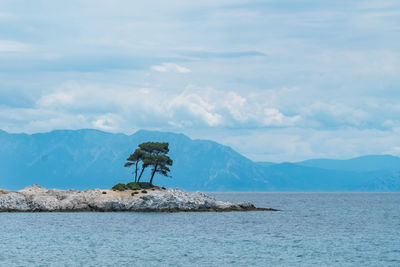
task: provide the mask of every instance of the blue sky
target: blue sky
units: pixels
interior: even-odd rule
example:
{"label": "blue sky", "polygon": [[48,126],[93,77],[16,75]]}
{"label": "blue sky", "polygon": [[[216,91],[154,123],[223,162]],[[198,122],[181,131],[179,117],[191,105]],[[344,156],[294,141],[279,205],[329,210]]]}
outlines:
{"label": "blue sky", "polygon": [[346,158],[368,154],[400,154],[400,1],[266,1],[140,1],[14,1],[1,0],[0,6],[0,128],[9,132],[44,132],[56,129],[94,128],[114,132],[132,133],[139,129],[151,129],[185,133],[194,138],[211,139],[230,146],[254,160],[277,161],[290,161],[321,157]]}

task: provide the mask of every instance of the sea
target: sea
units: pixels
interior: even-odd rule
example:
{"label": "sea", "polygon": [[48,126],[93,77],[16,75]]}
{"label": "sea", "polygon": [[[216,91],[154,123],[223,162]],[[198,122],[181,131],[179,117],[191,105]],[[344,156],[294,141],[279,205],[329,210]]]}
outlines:
{"label": "sea", "polygon": [[190,213],[4,213],[0,213],[0,266],[211,266],[400,266],[400,192],[384,192],[380,193],[362,192],[226,192],[222,193],[210,193],[220,200],[235,202],[249,201],[260,207],[280,208],[280,212],[258,212]]}

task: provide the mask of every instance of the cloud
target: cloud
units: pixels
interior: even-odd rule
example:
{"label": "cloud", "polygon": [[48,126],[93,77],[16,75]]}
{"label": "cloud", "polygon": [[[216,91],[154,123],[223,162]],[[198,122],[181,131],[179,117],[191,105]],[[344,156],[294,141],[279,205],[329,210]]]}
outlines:
{"label": "cloud", "polygon": [[326,127],[330,128],[345,127],[350,126],[360,128],[365,128],[367,124],[371,123],[371,118],[367,111],[362,109],[349,106],[342,103],[330,103],[317,101],[310,105],[304,108],[302,113],[305,119],[313,122],[319,124],[320,127]]}
{"label": "cloud", "polygon": [[0,19],[8,19],[13,17],[12,14],[8,13],[6,13],[0,12]]}
{"label": "cloud", "polygon": [[[162,125],[177,125],[194,126],[203,124],[211,126],[215,126],[220,124],[222,120],[221,115],[217,113],[213,102],[203,96],[198,94],[185,92],[176,94],[170,94],[166,93],[162,90],[154,88],[139,88],[114,84],[93,84],[79,83],[71,81],[61,86],[56,90],[39,98],[37,102],[37,109],[57,110],[58,112],[86,114],[87,117],[95,117],[96,119],[92,123],[93,126],[100,129],[118,129],[116,125],[112,123],[118,119],[121,123],[122,119],[130,127],[156,127]],[[123,126],[118,130],[124,130]],[[182,124],[182,120],[187,122]],[[103,114],[107,114],[104,118]]]}
{"label": "cloud", "polygon": [[0,53],[3,52],[27,52],[31,49],[31,45],[26,43],[13,41],[7,40],[0,40]]}
{"label": "cloud", "polygon": [[388,0],[383,0],[379,1],[365,1],[357,3],[358,7],[361,9],[374,9],[372,10],[381,9],[388,9],[392,8],[399,7],[399,3],[398,1]]}
{"label": "cloud", "polygon": [[219,126],[222,122],[222,116],[216,112],[216,106],[212,103],[200,95],[195,93],[185,93],[185,92],[173,98],[168,106],[173,110],[173,114],[177,116],[183,115],[187,112],[192,115],[199,118],[209,126]]}
{"label": "cloud", "polygon": [[214,88],[190,85],[179,91],[172,91],[166,90],[162,87],[148,87],[125,85],[114,83],[92,83],[71,81],[60,85],[57,89],[44,93],[34,103],[32,109],[57,116],[61,113],[73,115],[77,114],[84,115],[90,125],[104,130],[123,131],[140,128],[172,128],[182,129],[187,128],[196,129],[222,127],[227,127],[231,129],[242,129],[249,128],[254,129],[267,127],[329,129],[334,129],[350,127],[361,129],[388,129],[397,127],[400,122],[398,118],[400,111],[399,104],[389,102],[385,99],[366,102],[363,106],[352,105],[344,102],[313,100],[302,95],[302,90],[296,87],[290,88],[284,87],[274,90],[265,90],[261,92],[241,93],[233,91],[218,90]]}
{"label": "cloud", "polygon": [[114,132],[119,130],[120,125],[122,122],[121,118],[118,115],[109,113],[110,114],[107,114],[101,115],[97,117],[91,122],[93,128],[105,131]]}
{"label": "cloud", "polygon": [[[192,136],[218,138],[216,132],[221,131],[221,138],[216,140],[229,143],[242,152],[255,158],[288,159],[326,155],[338,157],[370,152],[395,151],[400,146],[393,136],[400,125],[399,91],[400,73],[399,24],[397,20],[400,10],[398,0],[351,2],[341,4],[313,1],[265,1],[245,2],[236,0],[184,2],[180,1],[134,3],[123,0],[114,5],[103,0],[101,5],[94,5],[92,1],[74,1],[73,6],[56,0],[45,6],[24,7],[13,2],[3,6],[0,16],[2,22],[0,48],[0,128],[12,131],[30,132],[51,130],[55,128],[92,128],[129,133],[139,128],[190,132]],[[362,136],[362,141],[357,142],[357,134]]]}
{"label": "cloud", "polygon": [[265,108],[264,111],[264,115],[263,124],[266,126],[284,126],[293,125],[300,117],[299,115],[291,117],[288,117],[282,114],[278,109],[274,108]]}
{"label": "cloud", "polygon": [[257,51],[242,51],[230,52],[224,51],[222,52],[198,50],[187,50],[189,51],[184,51],[180,52],[181,55],[198,58],[232,58],[253,57],[265,57],[266,55],[265,53]]}
{"label": "cloud", "polygon": [[[270,95],[260,94],[248,96],[239,94],[232,91],[227,93],[210,87],[201,87],[190,85],[180,92],[167,92],[159,88],[146,88],[127,86],[123,86],[116,84],[100,84],[82,83],[71,81],[60,86],[57,90],[41,96],[36,102],[36,108],[44,110],[54,110],[58,112],[86,114],[90,117],[96,117],[96,121],[93,125],[105,130],[116,118],[107,120],[97,117],[104,114],[111,114],[118,115],[120,121],[124,121],[132,127],[143,127],[148,126],[155,127],[171,125],[182,127],[235,127],[285,127],[293,125],[300,119],[299,115],[289,116],[285,115],[278,108],[268,101]],[[117,125],[114,129],[118,129]]]}
{"label": "cloud", "polygon": [[155,71],[162,72],[172,72],[183,73],[187,73],[191,72],[191,70],[187,68],[174,63],[162,63],[164,64],[152,66],[151,69]]}
{"label": "cloud", "polygon": [[399,131],[395,130],[388,131],[378,130],[348,128],[325,130],[317,130],[310,128],[304,128],[291,127],[287,128],[280,128],[249,130],[245,129],[237,130],[232,130],[228,136],[223,132],[192,132],[193,136],[202,139],[213,139],[223,144],[231,146],[237,151],[246,155],[256,161],[285,162],[306,160],[312,158],[329,158],[344,159],[371,154],[391,154],[400,156],[400,141],[398,137]]}

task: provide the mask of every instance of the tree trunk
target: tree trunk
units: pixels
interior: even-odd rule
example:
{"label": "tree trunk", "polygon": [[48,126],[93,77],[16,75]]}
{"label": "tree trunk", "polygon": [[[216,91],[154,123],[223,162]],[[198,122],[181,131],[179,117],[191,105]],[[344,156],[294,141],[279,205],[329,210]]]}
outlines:
{"label": "tree trunk", "polygon": [[143,166],[142,169],[137,181],[139,183],[142,176],[143,172],[145,168]]}
{"label": "tree trunk", "polygon": [[137,180],[138,166],[138,161],[136,161],[135,170],[135,179],[134,181],[136,184]]}
{"label": "tree trunk", "polygon": [[150,180],[150,185],[152,185],[152,183],[155,173],[157,169],[158,165],[156,164],[153,170]]}

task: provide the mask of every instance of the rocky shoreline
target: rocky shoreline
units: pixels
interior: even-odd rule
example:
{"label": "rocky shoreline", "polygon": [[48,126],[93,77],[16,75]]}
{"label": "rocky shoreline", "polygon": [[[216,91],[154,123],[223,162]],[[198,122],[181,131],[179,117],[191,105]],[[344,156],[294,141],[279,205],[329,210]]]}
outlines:
{"label": "rocky shoreline", "polygon": [[79,191],[74,189],[68,190],[48,189],[35,185],[30,186],[18,191],[10,191],[0,189],[0,212],[109,212],[220,212],[243,211],[277,211],[279,210],[268,208],[257,208],[252,204],[247,202],[237,203],[223,202],[216,199],[201,192],[190,193],[182,190],[174,189],[170,189],[154,188],[150,190],[136,192],[129,190],[121,192],[117,191],[96,189]]}

